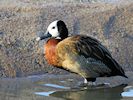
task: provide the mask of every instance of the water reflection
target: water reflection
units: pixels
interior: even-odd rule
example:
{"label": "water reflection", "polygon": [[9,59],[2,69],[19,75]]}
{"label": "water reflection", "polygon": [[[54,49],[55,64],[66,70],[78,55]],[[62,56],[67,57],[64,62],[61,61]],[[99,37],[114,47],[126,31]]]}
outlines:
{"label": "water reflection", "polygon": [[123,97],[121,97],[121,93],[123,92],[123,88],[126,86],[120,86],[111,88],[99,89],[88,89],[81,91],[83,90],[79,91],[74,91],[76,90],[72,91],[61,91],[55,92],[52,94],[50,95],[52,96],[62,98],[69,100],[119,100]]}
{"label": "water reflection", "polygon": [[131,97],[132,99],[133,100],[133,86],[128,86],[124,88],[124,92],[123,92],[120,94],[124,97]]}
{"label": "water reflection", "polygon": [[47,96],[48,96],[56,91],[49,91],[47,92],[35,92],[36,95]]}
{"label": "water reflection", "polygon": [[70,87],[60,86],[62,85],[53,84],[47,83],[49,84],[44,84],[44,86],[52,87],[55,88],[66,89],[70,89]]}

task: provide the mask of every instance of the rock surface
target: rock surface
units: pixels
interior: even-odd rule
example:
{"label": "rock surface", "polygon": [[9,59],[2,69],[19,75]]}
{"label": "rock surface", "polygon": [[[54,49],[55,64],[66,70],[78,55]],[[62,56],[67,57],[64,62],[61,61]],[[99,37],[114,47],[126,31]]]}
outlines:
{"label": "rock surface", "polygon": [[[57,74],[55,73],[62,74],[66,74],[67,72],[53,67],[48,65],[44,59],[43,50],[43,40],[39,43],[35,41],[37,31],[45,31],[50,22],[54,20],[60,19],[65,21],[71,34],[84,34],[95,37],[103,43],[110,51],[114,58],[118,61],[125,71],[133,71],[133,0],[116,0],[118,3],[108,2],[110,3],[100,2],[90,3],[85,0],[69,0],[58,2],[62,0],[57,0],[53,3],[52,1],[46,0],[38,0],[40,1],[32,0],[0,0],[0,77],[19,77],[38,74],[52,73]],[[92,0],[97,1],[99,0]],[[99,1],[105,1],[101,0]]]}

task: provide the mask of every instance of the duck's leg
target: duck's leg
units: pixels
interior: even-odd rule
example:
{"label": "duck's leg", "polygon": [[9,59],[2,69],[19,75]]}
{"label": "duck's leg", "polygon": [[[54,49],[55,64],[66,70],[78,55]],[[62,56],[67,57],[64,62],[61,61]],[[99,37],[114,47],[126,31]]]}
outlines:
{"label": "duck's leg", "polygon": [[87,84],[88,82],[86,78],[84,78],[84,84]]}
{"label": "duck's leg", "polygon": [[84,78],[84,82],[78,84],[80,85],[77,85],[81,88],[87,89],[85,88],[88,86],[88,82],[86,78],[82,77]]}
{"label": "duck's leg", "polygon": [[96,85],[95,80],[97,79],[92,78],[88,78],[82,77],[84,78],[84,82],[79,84],[79,87],[83,89],[88,89],[89,88],[97,86]]}
{"label": "duck's leg", "polygon": [[84,78],[84,82],[81,84],[79,85],[82,87],[91,86],[95,86],[96,85],[95,80],[97,79],[93,78],[88,78],[82,77]]}
{"label": "duck's leg", "polygon": [[105,87],[109,87],[110,85],[110,83],[103,83],[99,84],[95,82],[96,80],[96,78],[89,78],[85,79],[88,81],[88,86],[93,86],[99,88]]}
{"label": "duck's leg", "polygon": [[88,85],[92,86],[96,86],[98,84],[95,83],[96,79],[97,78],[86,78]]}
{"label": "duck's leg", "polygon": [[84,78],[84,82],[79,84],[79,87],[82,89],[86,89],[99,88],[104,88],[109,87],[109,83],[99,83],[99,84],[95,82],[96,80],[96,78],[86,78],[82,77]]}

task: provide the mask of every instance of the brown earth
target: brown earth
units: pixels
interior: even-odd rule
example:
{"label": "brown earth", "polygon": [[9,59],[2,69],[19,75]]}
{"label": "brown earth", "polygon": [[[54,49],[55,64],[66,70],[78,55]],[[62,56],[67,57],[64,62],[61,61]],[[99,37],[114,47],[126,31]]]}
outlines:
{"label": "brown earth", "polygon": [[19,77],[38,74],[52,73],[57,74],[66,74],[67,72],[53,67],[48,65],[45,61],[42,50],[43,50],[43,40],[39,43],[35,41],[37,31],[45,31],[50,22],[54,20],[60,19],[65,21],[71,34],[84,34],[95,37],[101,41],[110,51],[113,56],[121,65],[125,71],[133,71],[133,2],[130,0],[121,0],[121,2],[116,4],[112,3],[94,3],[80,2],[78,1],[74,3],[73,0],[71,0],[68,2],[61,2],[57,1],[53,3],[53,2],[42,0],[37,1],[35,0],[0,0],[0,77]]}

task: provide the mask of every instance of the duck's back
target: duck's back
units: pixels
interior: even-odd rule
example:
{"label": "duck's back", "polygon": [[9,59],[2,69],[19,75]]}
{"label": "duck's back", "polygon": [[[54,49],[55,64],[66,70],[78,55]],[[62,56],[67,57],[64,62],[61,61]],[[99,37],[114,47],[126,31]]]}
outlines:
{"label": "duck's back", "polygon": [[84,77],[97,78],[95,77],[104,76],[109,76],[120,75],[125,77],[124,71],[123,70],[119,65],[112,57],[108,50],[102,45],[101,44],[100,42],[93,38],[86,36],[77,35],[75,36],[69,37],[58,43],[56,47],[56,52],[62,64],[62,66],[63,68],[79,74]]}

